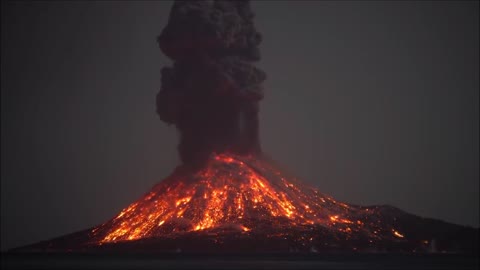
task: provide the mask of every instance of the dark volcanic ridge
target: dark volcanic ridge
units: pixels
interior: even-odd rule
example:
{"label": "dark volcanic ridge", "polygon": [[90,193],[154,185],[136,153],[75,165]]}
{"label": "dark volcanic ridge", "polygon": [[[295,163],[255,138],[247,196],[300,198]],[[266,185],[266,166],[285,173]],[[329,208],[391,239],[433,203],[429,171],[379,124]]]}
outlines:
{"label": "dark volcanic ridge", "polygon": [[478,250],[478,229],[452,224],[437,220],[412,215],[392,206],[356,206],[337,201],[330,197],[283,174],[274,166],[272,161],[253,157],[243,157],[223,154],[213,155],[206,168],[194,174],[180,167],[169,177],[152,188],[150,192],[123,210],[113,219],[94,228],[14,250],[33,252],[41,251],[112,252],[320,252],[363,252],[470,253],[475,254]]}

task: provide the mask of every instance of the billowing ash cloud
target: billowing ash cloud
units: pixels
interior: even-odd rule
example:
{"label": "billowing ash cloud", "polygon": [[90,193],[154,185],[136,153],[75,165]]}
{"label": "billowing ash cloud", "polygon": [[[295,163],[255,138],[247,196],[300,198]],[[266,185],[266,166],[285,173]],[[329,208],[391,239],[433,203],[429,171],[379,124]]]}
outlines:
{"label": "billowing ash cloud", "polygon": [[228,151],[240,154],[261,152],[258,134],[258,120],[259,102],[263,97],[262,83],[266,77],[264,72],[255,67],[252,63],[260,59],[259,45],[261,41],[261,35],[256,30],[253,23],[254,14],[251,9],[249,1],[176,1],[172,8],[168,23],[158,38],[158,42],[162,52],[174,61],[173,67],[164,67],[161,72],[162,78],[160,91],[157,96],[157,112],[162,120],[169,124],[174,124],[180,132],[181,137],[178,149],[184,164],[200,165],[211,152],[221,152]]}

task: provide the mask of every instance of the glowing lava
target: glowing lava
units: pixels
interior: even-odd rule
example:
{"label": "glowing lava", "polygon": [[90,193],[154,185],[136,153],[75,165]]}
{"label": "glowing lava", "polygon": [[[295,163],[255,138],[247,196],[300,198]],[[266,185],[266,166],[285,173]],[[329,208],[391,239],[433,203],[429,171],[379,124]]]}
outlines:
{"label": "glowing lava", "polygon": [[374,208],[355,206],[336,201],[312,188],[297,182],[295,179],[287,179],[272,163],[260,158],[223,154],[213,155],[205,168],[195,173],[178,171],[154,187],[149,193],[120,212],[116,217],[92,231],[93,239],[100,244],[113,242],[175,235],[186,233],[204,232],[210,230],[227,229],[241,233],[250,233],[261,230],[270,230],[273,235],[278,229],[305,226],[322,227],[336,233],[343,234],[346,238],[357,233],[368,236],[372,241],[382,239],[387,235],[392,238],[401,238],[405,236],[390,225],[383,224],[376,214]]}

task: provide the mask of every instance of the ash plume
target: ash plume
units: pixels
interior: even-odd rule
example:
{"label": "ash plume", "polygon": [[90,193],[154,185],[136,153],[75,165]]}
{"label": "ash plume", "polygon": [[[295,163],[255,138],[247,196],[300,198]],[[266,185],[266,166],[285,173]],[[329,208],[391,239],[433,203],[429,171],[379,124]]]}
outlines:
{"label": "ash plume", "polygon": [[198,167],[202,166],[212,152],[229,152],[237,154],[255,154],[261,152],[259,137],[259,121],[258,116],[259,102],[263,97],[262,83],[266,78],[266,74],[252,64],[260,59],[259,46],[262,36],[256,30],[253,22],[254,14],[251,9],[249,1],[177,1],[173,4],[168,23],[158,38],[158,44],[163,53],[174,61],[173,67],[164,67],[161,71],[161,88],[156,100],[157,112],[161,120],[169,124],[174,124],[180,133],[179,153],[182,163]]}

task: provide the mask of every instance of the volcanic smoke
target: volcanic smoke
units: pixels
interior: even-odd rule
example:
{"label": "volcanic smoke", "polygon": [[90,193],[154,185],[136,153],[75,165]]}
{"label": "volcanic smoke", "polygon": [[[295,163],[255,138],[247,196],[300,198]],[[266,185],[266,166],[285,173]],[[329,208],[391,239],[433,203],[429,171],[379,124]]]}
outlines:
{"label": "volcanic smoke", "polygon": [[182,164],[166,179],[154,186],[150,192],[124,209],[112,219],[94,228],[27,247],[36,250],[155,250],[160,251],[181,250],[204,251],[212,250],[223,251],[327,251],[336,250],[359,251],[385,251],[389,250],[415,252],[440,251],[473,252],[478,249],[478,230],[412,215],[390,206],[358,206],[337,201],[287,174],[262,153],[259,138],[259,102],[263,99],[262,83],[266,78],[265,73],[254,66],[254,62],[260,60],[259,45],[262,39],[253,24],[254,15],[248,1],[176,1],[173,5],[168,23],[158,38],[158,44],[163,53],[173,60],[173,66],[161,69],[161,88],[156,100],[158,114],[161,120],[176,127],[181,135],[178,149]]}
{"label": "volcanic smoke", "polygon": [[161,72],[162,76],[162,87],[157,96],[157,111],[161,119],[169,124],[174,124],[180,132],[179,154],[184,164],[198,167],[204,165],[211,153],[216,152],[220,153],[227,152],[244,155],[261,153],[258,132],[258,120],[259,102],[263,97],[261,83],[267,78],[264,72],[255,67],[252,62],[260,60],[259,46],[262,37],[256,30],[253,23],[253,14],[248,1],[176,1],[173,6],[168,24],[157,39],[162,52],[174,61],[173,67],[164,67]]}

